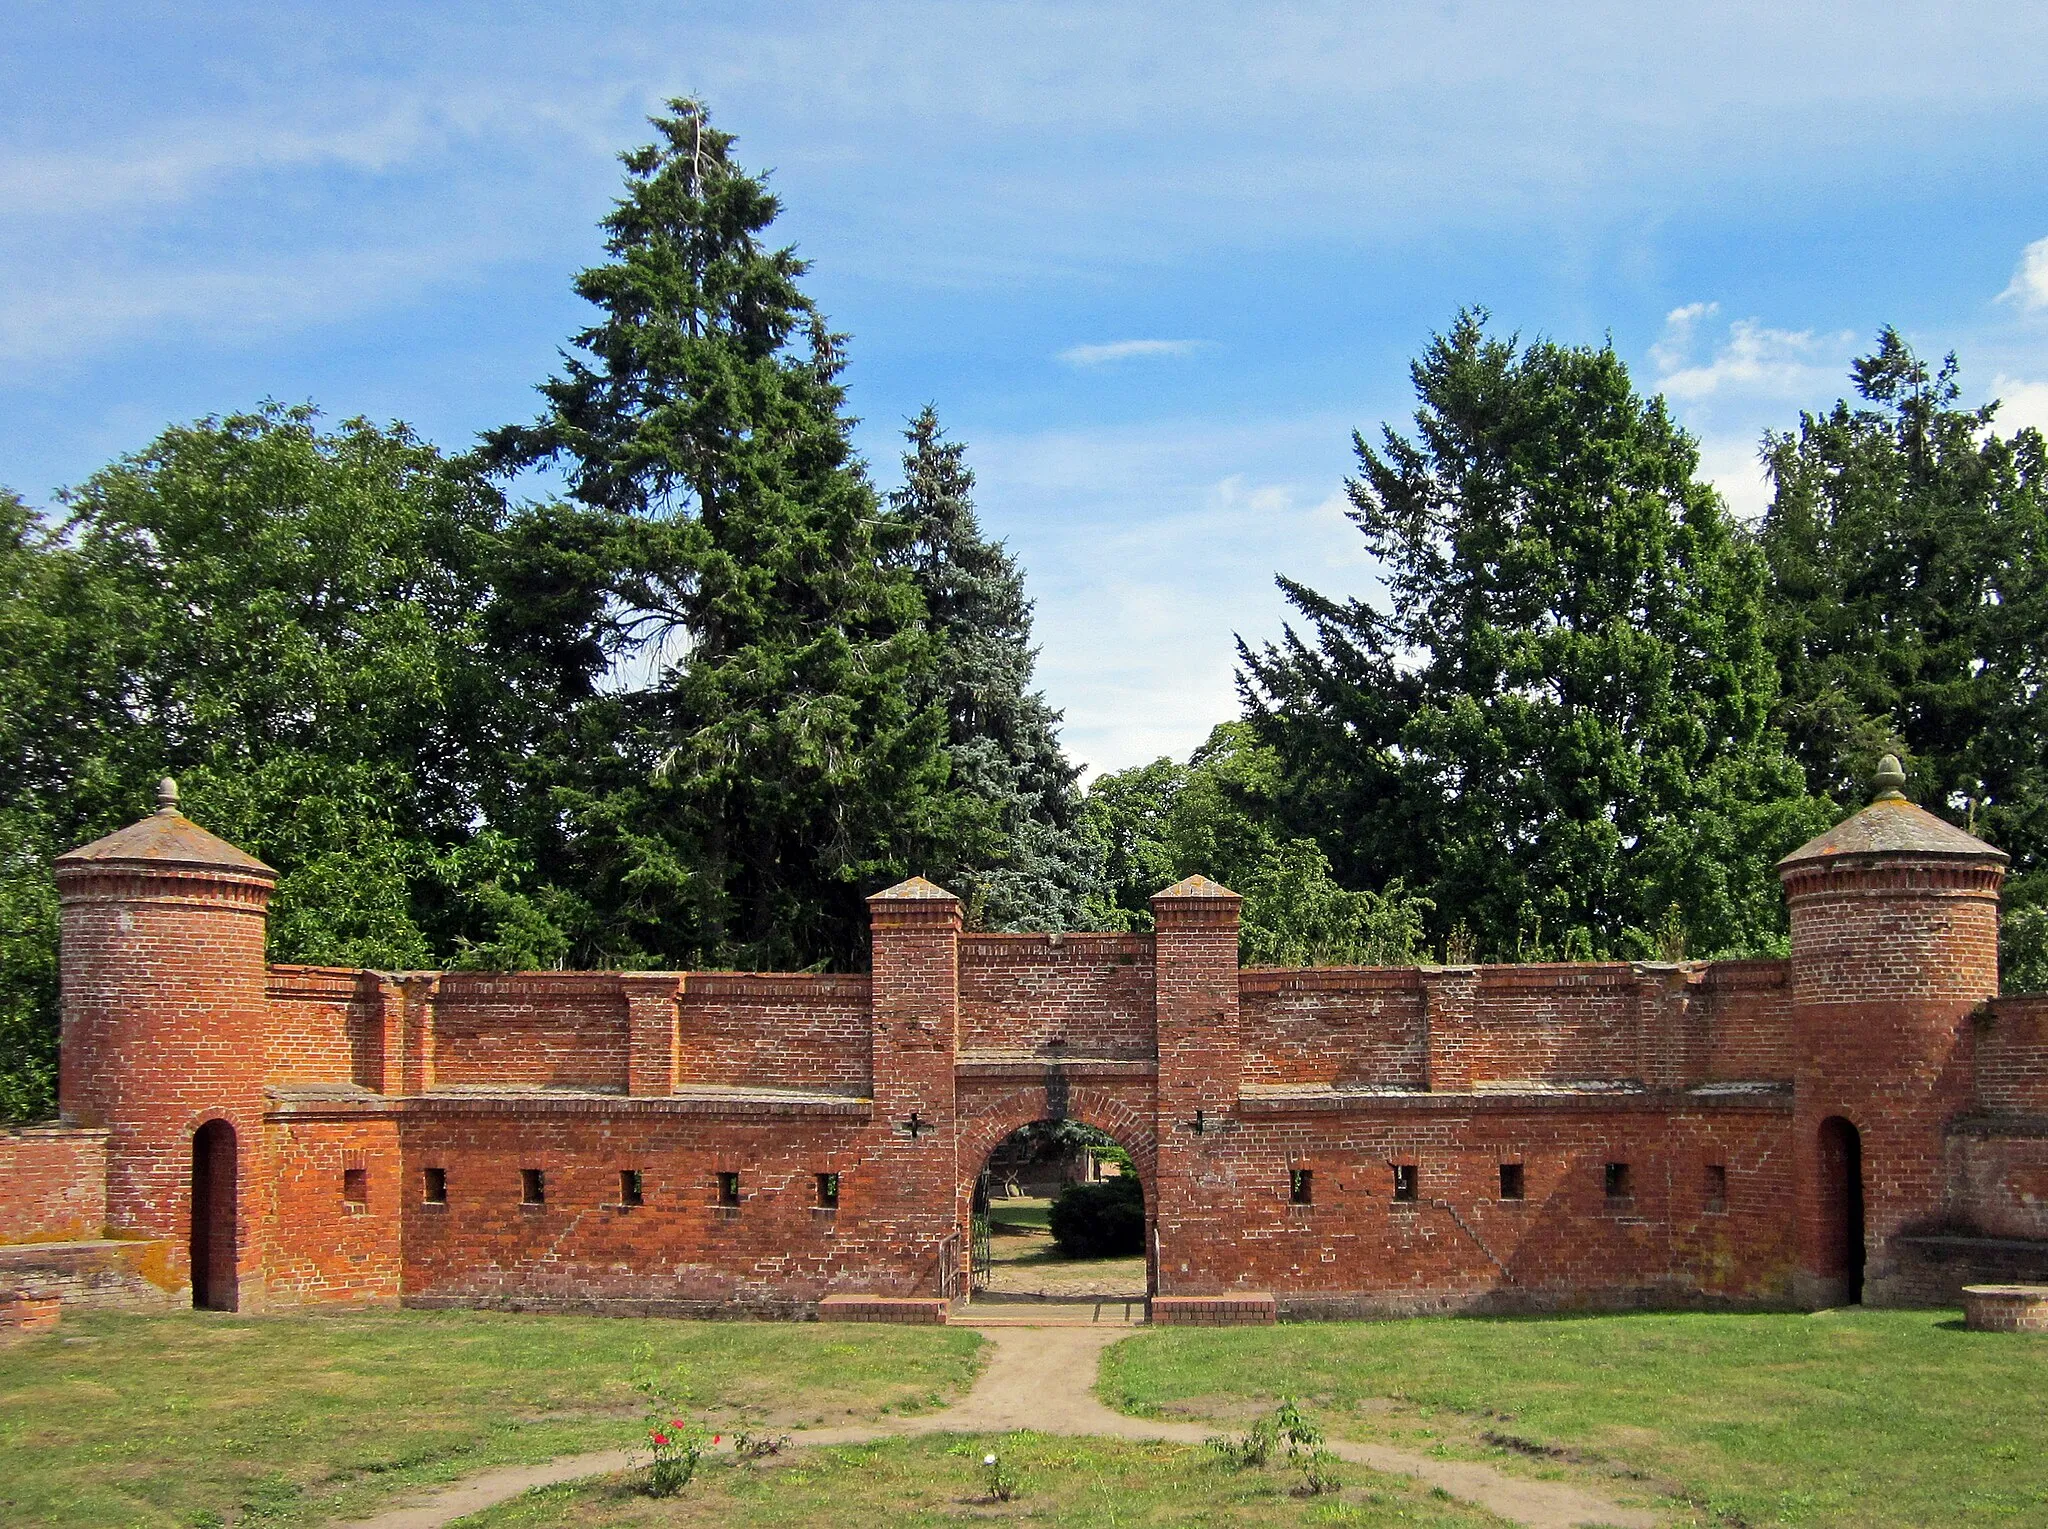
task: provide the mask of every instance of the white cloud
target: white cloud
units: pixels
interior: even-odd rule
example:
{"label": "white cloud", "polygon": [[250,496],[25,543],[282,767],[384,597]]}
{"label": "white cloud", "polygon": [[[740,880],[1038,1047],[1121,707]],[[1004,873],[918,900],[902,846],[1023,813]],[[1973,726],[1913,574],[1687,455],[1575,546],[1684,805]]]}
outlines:
{"label": "white cloud", "polygon": [[2048,308],[2048,236],[2028,245],[2023,252],[2008,288],[2001,294],[2001,300],[2015,302],[2028,311]]}
{"label": "white cloud", "polygon": [[1714,485],[1733,514],[1745,522],[1754,523],[1761,519],[1769,504],[1770,486],[1759,457],[1759,434],[1738,434],[1701,439],[1699,476]]}
{"label": "white cloud", "polygon": [[2021,428],[2030,426],[2048,433],[2048,382],[2031,382],[1999,374],[1993,381],[1991,395],[2001,401],[1994,426],[2001,435],[2009,435]]}
{"label": "white cloud", "polygon": [[1808,330],[1795,331],[1771,328],[1752,318],[1733,321],[1728,338],[1707,364],[1664,368],[1681,357],[1661,345],[1651,352],[1660,369],[1658,388],[1669,397],[1694,403],[1732,393],[1795,399],[1812,393],[1842,371],[1842,360],[1856,339],[1852,332],[1824,335]]}
{"label": "white cloud", "polygon": [[1718,302],[1697,301],[1672,310],[1666,315],[1664,337],[1650,349],[1650,356],[1660,374],[1668,374],[1677,370],[1689,359],[1694,333],[1700,321],[1719,312]]}
{"label": "white cloud", "polygon": [[1197,340],[1132,339],[1119,341],[1076,345],[1060,351],[1058,359],[1071,365],[1090,366],[1115,363],[1136,358],[1187,355],[1203,347],[1205,342]]}
{"label": "white cloud", "polygon": [[1216,723],[1237,716],[1235,639],[1239,633],[1256,645],[1277,636],[1288,609],[1272,578],[1281,571],[1340,598],[1369,591],[1375,574],[1360,537],[1344,517],[1350,414],[1249,423],[1184,418],[1150,426],[998,436],[968,431],[984,523],[1008,540],[1029,570],[1029,589],[1037,602],[1040,684],[1067,716],[1063,736],[1070,755],[1094,772],[1119,769],[1167,754],[1184,757]]}

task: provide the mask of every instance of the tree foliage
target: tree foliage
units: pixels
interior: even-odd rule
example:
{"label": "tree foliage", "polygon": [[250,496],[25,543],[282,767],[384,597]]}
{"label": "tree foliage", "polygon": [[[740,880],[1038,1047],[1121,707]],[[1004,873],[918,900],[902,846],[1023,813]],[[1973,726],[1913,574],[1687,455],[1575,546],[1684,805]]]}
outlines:
{"label": "tree foliage", "polygon": [[1771,856],[1827,820],[1770,725],[1776,678],[1764,639],[1763,562],[1697,475],[1697,449],[1657,400],[1640,398],[1612,347],[1594,349],[1490,336],[1483,312],[1467,311],[1412,366],[1419,405],[1412,439],[1387,428],[1378,447],[1354,436],[1361,475],[1350,483],[1351,517],[1384,573],[1386,603],[1331,598],[1284,576],[1279,583],[1307,624],[1259,652],[1241,647],[1243,692],[1257,735],[1279,758],[1283,820],[1326,850],[1341,882],[1406,885],[1432,903],[1431,931],[1448,940],[1462,921],[1482,957],[1652,953],[1677,909],[1685,946],[1697,953],[1770,947],[1783,927]]}
{"label": "tree foliage", "polygon": [[1396,881],[1374,891],[1340,887],[1320,846],[1311,839],[1284,837],[1279,806],[1279,760],[1242,722],[1219,725],[1185,767],[1169,759],[1099,777],[1091,786],[1083,808],[1085,826],[1098,843],[1107,868],[1104,890],[1088,904],[1092,923],[1104,928],[1150,928],[1149,898],[1170,883],[1197,872],[1220,880],[1242,895],[1240,953],[1247,965],[1406,965],[1426,957],[1424,918],[1431,906]]}
{"label": "tree foliage", "polygon": [[971,815],[949,790],[944,713],[925,682],[933,650],[915,580],[885,558],[887,527],[851,442],[840,381],[843,342],[799,287],[805,263],[763,239],[780,209],[760,178],[743,172],[699,103],[679,99],[654,123],[659,141],[624,154],[626,191],[604,223],[609,260],[579,275],[575,290],[600,311],[543,391],[547,409],[533,425],[495,431],[487,447],[501,468],[560,464],[574,500],[601,518],[620,551],[617,620],[656,675],[610,709],[613,736],[558,796],[584,849],[585,899],[616,960],[767,966],[858,960],[864,947],[864,893],[945,855]]}
{"label": "tree foliage", "polygon": [[273,960],[391,967],[425,965],[445,951],[494,949],[524,903],[518,845],[489,825],[490,783],[521,739],[504,657],[491,640],[491,567],[507,517],[500,493],[469,464],[449,461],[406,431],[353,420],[324,433],[311,409],[274,407],[172,429],[66,496],[61,523],[43,522],[11,495],[0,501],[0,692],[0,940],[0,1021],[12,1059],[4,1106],[18,1118],[48,1107],[55,996],[55,900],[48,866],[53,855],[138,818],[159,775],[178,776],[188,811],[280,870],[269,932]]}
{"label": "tree foliage", "polygon": [[[1963,409],[1955,357],[1932,369],[1889,327],[1852,370],[1857,397],[1766,437],[1765,456],[1775,488],[1760,536],[1771,569],[1769,638],[1783,683],[1782,722],[1808,778],[1847,802],[1861,798],[1875,756],[1889,748],[1907,761],[1914,798],[2012,854],[2007,900],[2015,912],[2048,900],[2048,592],[2048,451],[2038,430],[1996,433],[1996,404]],[[2030,947],[2025,929],[2008,928],[2013,953]],[[2025,957],[2007,979],[2033,982]]]}
{"label": "tree foliage", "polygon": [[1077,772],[1061,749],[1057,732],[1060,716],[1033,686],[1032,607],[1017,563],[1004,546],[983,536],[972,501],[973,477],[962,444],[946,440],[933,407],[927,406],[907,428],[902,485],[888,500],[893,526],[886,561],[909,572],[922,599],[936,650],[913,699],[943,710],[952,786],[960,800],[951,866],[933,866],[933,877],[962,896],[973,928],[1059,930],[1080,927],[1084,899],[1097,888],[1093,843],[1078,828]]}

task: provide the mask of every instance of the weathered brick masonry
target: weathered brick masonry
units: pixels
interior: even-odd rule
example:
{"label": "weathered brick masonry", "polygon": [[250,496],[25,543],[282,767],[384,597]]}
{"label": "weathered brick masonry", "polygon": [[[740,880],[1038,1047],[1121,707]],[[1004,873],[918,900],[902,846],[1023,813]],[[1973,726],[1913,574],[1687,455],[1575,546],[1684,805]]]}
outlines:
{"label": "weathered brick masonry", "polygon": [[273,872],[164,806],[150,819],[59,859],[64,921],[62,1126],[0,1137],[0,1284],[139,1304],[156,1297],[254,1309],[339,1301],[675,1313],[899,1312],[964,1294],[971,1189],[992,1148],[1019,1125],[1066,1117],[1104,1128],[1132,1151],[1145,1191],[1152,1287],[1178,1319],[1628,1305],[1952,1300],[1962,1282],[2048,1273],[2048,999],[1996,999],[1996,897],[2004,857],[1890,792],[1781,864],[1794,928],[1790,961],[1243,971],[1237,966],[1238,898],[1199,876],[1160,894],[1153,936],[963,934],[958,900],[919,879],[873,897],[871,974],[632,973],[400,974],[264,965],[264,919]]}

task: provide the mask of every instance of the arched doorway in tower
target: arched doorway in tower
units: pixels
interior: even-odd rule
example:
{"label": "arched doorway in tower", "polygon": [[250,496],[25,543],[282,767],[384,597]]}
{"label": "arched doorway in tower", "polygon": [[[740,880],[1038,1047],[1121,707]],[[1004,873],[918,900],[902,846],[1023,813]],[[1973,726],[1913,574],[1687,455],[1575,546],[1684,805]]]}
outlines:
{"label": "arched doorway in tower", "polygon": [[237,1310],[236,1228],[236,1140],[233,1126],[218,1118],[202,1124],[192,1139],[190,1258],[192,1298],[195,1309],[230,1311]]}
{"label": "arched doorway in tower", "polygon": [[1075,1120],[1042,1120],[1020,1128],[998,1142],[981,1165],[972,1190],[971,1301],[998,1304],[1087,1303],[1136,1306],[1149,1296],[1146,1189],[1132,1156],[1108,1134]]}
{"label": "arched doorway in tower", "polygon": [[1841,1305],[1861,1303],[1865,1260],[1865,1214],[1861,1139],[1857,1127],[1840,1115],[1824,1119],[1819,1128],[1818,1156],[1821,1223],[1820,1273],[1834,1283],[1834,1300]]}

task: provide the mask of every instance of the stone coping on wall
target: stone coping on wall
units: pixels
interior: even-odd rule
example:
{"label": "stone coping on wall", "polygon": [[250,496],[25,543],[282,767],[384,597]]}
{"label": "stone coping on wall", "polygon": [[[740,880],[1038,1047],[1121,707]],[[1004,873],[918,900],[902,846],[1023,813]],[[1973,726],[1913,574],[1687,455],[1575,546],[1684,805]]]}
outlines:
{"label": "stone coping on wall", "polygon": [[1709,1107],[1790,1111],[1794,1099],[1791,1085],[1771,1082],[1709,1084],[1687,1089],[1653,1089],[1640,1084],[1602,1081],[1596,1085],[1496,1083],[1474,1091],[1440,1092],[1380,1086],[1284,1085],[1243,1085],[1238,1111],[1248,1116],[1396,1110],[1405,1112],[1478,1110],[1495,1113],[1515,1109],[1632,1112]]}
{"label": "stone coping on wall", "polygon": [[0,1127],[8,1138],[38,1140],[73,1140],[104,1141],[112,1135],[109,1128],[72,1125],[61,1122],[45,1122],[36,1124]]}
{"label": "stone coping on wall", "polygon": [[2048,1115],[1975,1113],[1956,1117],[1949,1122],[1946,1129],[1950,1135],[1986,1138],[2021,1139],[2048,1137]]}
{"label": "stone coping on wall", "polygon": [[636,1096],[587,1089],[511,1088],[438,1089],[430,1094],[394,1097],[347,1085],[273,1088],[267,1090],[271,1116],[297,1119],[375,1115],[691,1115],[733,1118],[817,1116],[870,1119],[874,1103],[869,1096],[827,1091],[688,1084],[665,1096]]}

